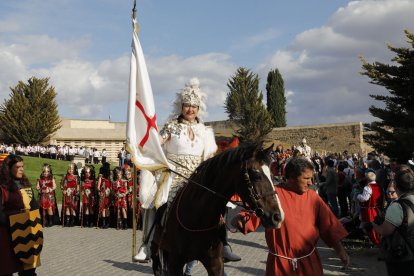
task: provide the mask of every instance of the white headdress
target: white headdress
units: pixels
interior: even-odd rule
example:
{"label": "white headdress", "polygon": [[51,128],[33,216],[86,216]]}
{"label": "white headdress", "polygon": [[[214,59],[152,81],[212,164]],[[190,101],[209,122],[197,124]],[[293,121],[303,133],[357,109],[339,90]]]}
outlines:
{"label": "white headdress", "polygon": [[207,114],[205,102],[206,98],[205,94],[201,92],[199,87],[200,83],[197,78],[192,78],[185,86],[180,92],[176,93],[176,97],[173,103],[173,110],[168,119],[168,120],[172,120],[177,118],[181,114],[182,110],[182,106],[184,103],[199,106],[198,117],[200,119]]}

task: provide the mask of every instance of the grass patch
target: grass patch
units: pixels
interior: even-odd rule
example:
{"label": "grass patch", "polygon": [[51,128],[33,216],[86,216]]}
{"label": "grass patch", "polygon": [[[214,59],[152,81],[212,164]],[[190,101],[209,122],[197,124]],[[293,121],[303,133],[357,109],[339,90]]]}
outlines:
{"label": "grass patch", "polygon": [[24,160],[25,168],[25,173],[29,180],[33,188],[36,192],[36,184],[41,174],[42,166],[46,163],[51,165],[53,174],[55,178],[57,187],[56,192],[57,202],[60,203],[62,198],[62,193],[60,187],[60,182],[63,177],[66,173],[68,167],[70,163],[69,161],[56,160],[52,159],[33,157],[25,156],[21,156]]}
{"label": "grass patch", "polygon": [[[45,163],[52,165],[52,171],[55,178],[57,187],[56,190],[56,195],[58,204],[62,202],[62,192],[60,188],[60,183],[63,177],[66,175],[67,169],[70,163],[69,161],[56,160],[52,159],[34,157],[24,156],[20,156],[23,158],[25,166],[25,173],[29,180],[36,194],[36,187],[37,179],[39,179],[41,173],[42,167]],[[98,165],[94,165],[96,174],[97,177],[101,164],[96,164]]]}

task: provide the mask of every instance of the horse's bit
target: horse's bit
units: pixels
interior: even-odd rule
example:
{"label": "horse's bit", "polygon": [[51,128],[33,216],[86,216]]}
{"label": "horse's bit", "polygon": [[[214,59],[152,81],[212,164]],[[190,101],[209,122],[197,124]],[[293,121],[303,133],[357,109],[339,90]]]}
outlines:
{"label": "horse's bit", "polygon": [[258,206],[258,201],[263,198],[270,196],[276,195],[276,191],[273,190],[273,191],[262,194],[258,194],[255,189],[251,181],[250,176],[248,172],[247,166],[247,162],[245,162],[244,167],[242,172],[243,174],[243,179],[247,186],[247,188],[249,192],[248,196],[250,200],[250,204],[251,204],[250,208],[246,206],[245,202],[243,202],[247,211],[255,213],[257,217],[262,218],[264,215],[264,210]]}

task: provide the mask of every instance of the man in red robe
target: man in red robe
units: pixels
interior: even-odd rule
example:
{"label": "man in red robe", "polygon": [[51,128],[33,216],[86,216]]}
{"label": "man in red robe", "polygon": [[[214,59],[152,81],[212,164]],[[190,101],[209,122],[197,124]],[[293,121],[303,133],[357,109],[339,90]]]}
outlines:
{"label": "man in red robe", "polygon": [[[285,170],[286,183],[274,186],[285,214],[285,218],[280,229],[265,229],[265,237],[269,250],[266,269],[266,275],[323,275],[323,270],[319,253],[316,249],[317,243],[320,237],[328,246],[333,247],[345,267],[349,266],[349,257],[341,243],[342,239],[347,236],[347,232],[329,208],[314,190],[310,189],[314,171],[313,164],[303,157],[292,158],[286,165]],[[250,213],[250,220],[243,211],[232,220],[232,224],[238,228],[242,233],[246,234],[257,229],[260,224],[260,219]]]}
{"label": "man in red robe", "polygon": [[381,237],[379,233],[375,231],[370,227],[370,223],[374,221],[375,217],[381,213],[383,209],[384,195],[383,191],[380,185],[376,184],[376,174],[372,169],[368,169],[365,173],[368,183],[363,189],[361,194],[357,195],[357,199],[360,203],[360,209],[361,207],[360,215],[360,219],[362,228],[366,230],[369,238],[375,245],[380,245]]}

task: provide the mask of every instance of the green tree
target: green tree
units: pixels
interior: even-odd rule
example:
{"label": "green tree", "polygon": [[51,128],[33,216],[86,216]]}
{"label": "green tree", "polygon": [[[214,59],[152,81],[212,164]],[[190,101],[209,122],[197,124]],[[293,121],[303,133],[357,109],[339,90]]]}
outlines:
{"label": "green tree", "polygon": [[0,106],[0,127],[4,140],[9,143],[35,144],[47,141],[53,133],[59,130],[61,121],[58,112],[58,107],[55,99],[57,94],[54,87],[50,86],[48,78],[39,79],[35,77],[31,77],[27,83],[20,81],[15,87],[11,88],[10,98],[5,100]]}
{"label": "green tree", "polygon": [[261,92],[259,92],[259,79],[257,75],[244,68],[240,67],[227,83],[227,85],[230,91],[228,92],[225,103],[225,109],[229,116],[229,120],[234,122],[237,126],[236,132],[242,142],[249,143],[256,143],[260,141],[272,130],[274,123],[271,117],[263,103],[263,96]]}
{"label": "green tree", "polygon": [[371,127],[375,134],[369,135],[367,141],[377,150],[392,158],[396,158],[401,162],[406,163],[414,149],[413,136],[414,138],[414,38],[414,34],[405,29],[406,38],[408,38],[407,42],[411,44],[411,48],[403,47],[394,47],[388,44],[388,49],[397,55],[392,59],[393,64],[385,64],[380,62],[368,63],[362,56],[361,58],[363,71],[360,73],[367,76],[371,79],[370,83],[382,86],[388,90],[389,94],[385,95],[369,95],[376,100],[383,102],[383,107],[372,106],[368,109],[372,115],[380,120],[373,123]]}
{"label": "green tree", "polygon": [[276,70],[271,70],[268,74],[266,87],[267,95],[267,109],[271,115],[274,121],[274,127],[286,127],[286,99],[285,95],[284,82],[282,77],[278,69],[274,69]]}

